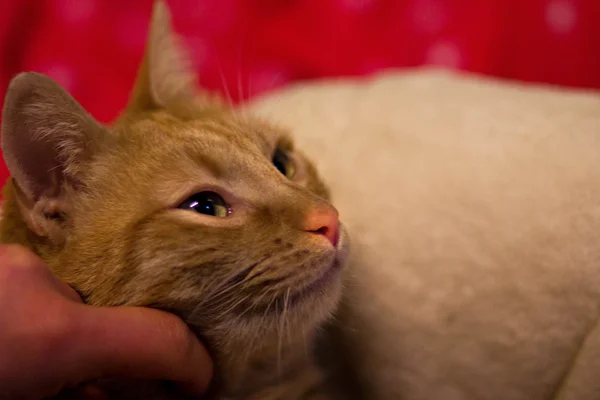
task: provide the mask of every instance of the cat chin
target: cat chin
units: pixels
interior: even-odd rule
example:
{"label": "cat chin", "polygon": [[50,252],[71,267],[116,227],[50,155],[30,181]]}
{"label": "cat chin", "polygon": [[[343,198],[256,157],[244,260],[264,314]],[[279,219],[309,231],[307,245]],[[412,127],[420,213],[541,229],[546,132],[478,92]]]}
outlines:
{"label": "cat chin", "polygon": [[243,305],[238,308],[234,313],[251,317],[259,317],[264,318],[272,315],[276,316],[291,312],[300,310],[305,307],[314,310],[314,307],[321,305],[322,307],[331,308],[328,304],[332,302],[336,302],[340,296],[341,288],[341,274],[343,263],[339,260],[336,257],[326,269],[317,277],[303,286],[289,288],[288,292],[280,295],[272,299],[265,305],[260,307]]}
{"label": "cat chin", "polygon": [[242,307],[234,311],[231,316],[236,323],[237,327],[250,332],[261,332],[260,336],[269,337],[274,333],[278,333],[282,326],[298,335],[303,336],[307,335],[331,316],[337,307],[342,291],[342,263],[335,259],[329,268],[325,270],[323,274],[308,284],[300,288],[292,288],[288,295],[283,295],[273,299],[267,306],[254,308]]}
{"label": "cat chin", "polygon": [[288,306],[295,307],[305,301],[309,301],[314,297],[318,298],[327,297],[330,291],[334,291],[336,283],[340,280],[340,276],[342,265],[336,258],[328,270],[327,268],[321,276],[302,288],[291,293],[287,302]]}
{"label": "cat chin", "polygon": [[288,329],[295,330],[297,334],[303,336],[309,334],[316,328],[329,319],[336,309],[341,297],[342,289],[342,284],[339,266],[334,266],[327,274],[304,289],[288,299],[287,305],[282,304],[280,308],[271,312],[268,316],[264,315],[256,317],[261,318],[272,318],[273,326],[279,327],[284,319]]}
{"label": "cat chin", "polygon": [[202,339],[207,333],[209,337],[218,337],[221,342],[224,333],[226,333],[227,341],[236,343],[243,347],[248,343],[254,343],[257,349],[278,342],[284,333],[286,341],[295,342],[299,340],[304,343],[315,334],[316,330],[332,316],[341,298],[342,288],[341,274],[338,272],[320,282],[318,286],[304,293],[292,302],[288,299],[286,307],[280,300],[281,307],[272,307],[261,311],[255,310],[251,312],[247,309],[234,312],[209,328],[205,331],[199,326],[190,326]]}

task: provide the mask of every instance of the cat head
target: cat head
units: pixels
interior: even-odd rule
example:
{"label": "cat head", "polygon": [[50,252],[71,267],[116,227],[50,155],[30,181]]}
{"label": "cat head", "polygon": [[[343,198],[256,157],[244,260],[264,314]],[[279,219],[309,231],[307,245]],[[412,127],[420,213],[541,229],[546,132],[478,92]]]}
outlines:
{"label": "cat head", "polygon": [[7,92],[2,121],[2,148],[12,179],[6,191],[3,240],[22,242],[40,254],[60,277],[76,288],[87,302],[97,305],[140,305],[172,310],[209,338],[213,346],[222,346],[225,341],[271,340],[284,323],[287,334],[303,336],[325,319],[336,305],[341,287],[339,271],[345,252],[345,234],[339,224],[337,211],[327,201],[328,193],[312,164],[294,146],[286,131],[229,108],[196,88],[194,72],[187,66],[185,52],[171,28],[168,10],[161,1],[155,5],[147,49],[128,107],[110,127],[99,124],[73,98],[49,78],[32,72],[15,76]]}

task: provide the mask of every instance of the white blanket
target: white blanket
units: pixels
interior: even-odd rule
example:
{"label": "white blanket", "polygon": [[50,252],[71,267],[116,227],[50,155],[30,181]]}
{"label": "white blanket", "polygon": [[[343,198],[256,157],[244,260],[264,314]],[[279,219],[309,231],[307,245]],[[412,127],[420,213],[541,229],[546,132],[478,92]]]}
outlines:
{"label": "white blanket", "polygon": [[351,272],[341,316],[354,364],[372,399],[432,400],[485,399],[517,400],[556,399],[600,399],[600,219],[600,94],[522,85],[425,69],[411,72],[390,72],[368,80],[320,81],[292,87],[257,100],[251,108],[293,129],[300,147],[313,158],[333,190],[334,201],[352,237]]}

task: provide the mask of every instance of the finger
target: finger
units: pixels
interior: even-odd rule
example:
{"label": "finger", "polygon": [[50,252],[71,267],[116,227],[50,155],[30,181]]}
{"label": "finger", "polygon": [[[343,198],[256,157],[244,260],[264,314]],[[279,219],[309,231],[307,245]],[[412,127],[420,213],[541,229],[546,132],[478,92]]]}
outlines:
{"label": "finger", "polygon": [[47,267],[48,274],[49,274],[48,278],[52,284],[55,289],[63,296],[72,301],[80,303],[83,301],[81,297],[77,291],[70,286],[60,280],[54,275],[52,273]]}
{"label": "finger", "polygon": [[16,245],[0,245],[0,264],[5,274],[10,273],[10,279],[12,284],[22,288],[31,287],[34,282],[42,285],[37,288],[45,287],[50,288],[56,291],[61,295],[69,299],[77,302],[81,302],[81,298],[74,289],[58,279],[51,271],[41,258],[28,249],[24,247]]}
{"label": "finger", "polygon": [[113,376],[154,380],[168,380],[177,382],[195,394],[202,394],[207,388],[211,380],[213,369],[211,360],[206,350],[183,321],[174,315],[153,309],[133,307],[98,308],[82,305],[79,331],[76,348],[85,364],[88,379]]}

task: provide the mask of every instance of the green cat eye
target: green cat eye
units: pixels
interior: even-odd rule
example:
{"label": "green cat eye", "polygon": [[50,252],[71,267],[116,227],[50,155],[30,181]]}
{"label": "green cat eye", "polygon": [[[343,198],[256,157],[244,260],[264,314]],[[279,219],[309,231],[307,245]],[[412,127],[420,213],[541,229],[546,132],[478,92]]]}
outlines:
{"label": "green cat eye", "polygon": [[287,153],[279,148],[277,148],[274,153],[272,158],[272,162],[275,167],[284,175],[291,180],[295,175],[296,171],[295,166],[293,162]]}
{"label": "green cat eye", "polygon": [[193,195],[181,204],[178,208],[183,209],[188,209],[193,210],[201,214],[218,217],[228,217],[230,210],[224,199],[217,193],[209,191],[205,191]]}

